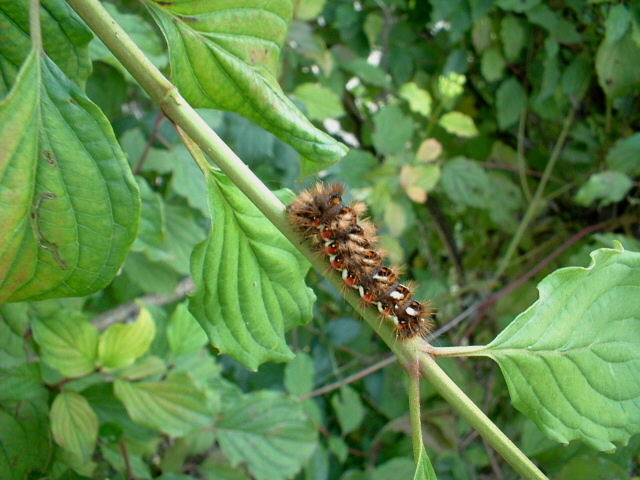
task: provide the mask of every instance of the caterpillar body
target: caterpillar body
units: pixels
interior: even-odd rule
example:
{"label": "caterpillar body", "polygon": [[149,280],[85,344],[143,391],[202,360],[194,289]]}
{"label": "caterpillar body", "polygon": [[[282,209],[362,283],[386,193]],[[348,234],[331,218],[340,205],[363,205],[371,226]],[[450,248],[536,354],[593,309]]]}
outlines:
{"label": "caterpillar body", "polygon": [[432,312],[428,303],[419,302],[414,298],[413,287],[401,283],[395,268],[385,265],[385,253],[377,248],[376,229],[370,220],[361,217],[367,210],[366,204],[360,201],[347,206],[343,202],[344,186],[340,184],[318,184],[313,187],[300,193],[296,200],[287,207],[288,216],[293,227],[309,241],[314,249],[326,255],[332,268],[340,272],[346,285],[357,290],[364,304],[377,308],[382,316],[392,321],[396,328],[397,339],[406,339],[428,334],[432,328]]}

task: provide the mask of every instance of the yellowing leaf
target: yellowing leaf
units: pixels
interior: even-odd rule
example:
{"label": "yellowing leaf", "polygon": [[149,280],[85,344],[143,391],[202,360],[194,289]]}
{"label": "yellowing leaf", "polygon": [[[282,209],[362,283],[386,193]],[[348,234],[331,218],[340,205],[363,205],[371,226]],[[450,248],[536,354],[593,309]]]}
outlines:
{"label": "yellowing leaf", "polygon": [[472,118],[460,112],[454,112],[445,113],[440,119],[438,123],[448,132],[461,137],[473,137],[478,136],[479,132]]}
{"label": "yellowing leaf", "polygon": [[131,365],[138,358],[145,354],[148,350],[155,336],[155,324],[151,315],[147,309],[143,308],[135,322],[128,324],[121,323],[110,326],[100,337],[98,352],[99,358],[102,364],[106,367],[112,369],[125,367]]}

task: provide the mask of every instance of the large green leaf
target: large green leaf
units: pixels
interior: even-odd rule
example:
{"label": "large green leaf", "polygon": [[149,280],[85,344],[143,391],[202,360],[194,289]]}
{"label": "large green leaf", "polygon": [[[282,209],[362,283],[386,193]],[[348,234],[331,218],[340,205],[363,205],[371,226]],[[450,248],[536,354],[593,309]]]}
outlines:
{"label": "large green leaf", "polygon": [[310,266],[293,246],[235,186],[228,178],[218,171],[211,170],[208,179],[208,191],[212,228],[210,237],[196,247],[192,256],[192,274],[197,289],[190,302],[191,311],[220,352],[231,356],[251,369],[256,369],[262,363],[268,361],[286,361],[293,357],[284,336],[285,331],[297,325],[305,323],[311,318],[314,295],[303,281]]}
{"label": "large green leaf", "polygon": [[[9,233],[0,242],[3,271],[7,272],[0,281],[0,302],[87,295],[105,287],[113,278],[122,264],[137,232],[140,204],[138,190],[123,154],[106,119],[98,108],[46,57],[37,60],[30,56],[12,92],[4,101],[1,110],[0,144],[10,146],[3,150],[0,183],[9,198],[3,209],[0,231]],[[27,92],[16,105],[14,92]],[[36,68],[32,62],[39,62],[42,78],[40,83]]]}
{"label": "large green leaf", "polygon": [[63,392],[58,394],[53,402],[50,413],[52,433],[56,443],[64,448],[82,462],[88,461],[94,449],[98,434],[98,417],[87,401],[83,396],[73,392]]}
{"label": "large green leaf", "polygon": [[245,396],[223,412],[220,422],[216,426],[218,439],[224,452],[234,465],[244,462],[257,480],[284,480],[293,477],[304,466],[316,447],[317,437],[317,429],[304,413],[300,404],[274,392],[263,391]]}
{"label": "large green leaf", "polygon": [[303,174],[310,175],[334,163],[346,154],[346,148],[331,137],[314,127],[281,90],[277,80],[278,59],[292,16],[294,1],[265,2],[261,0],[222,0],[214,2],[187,0],[168,2],[147,0],[147,5],[166,37],[169,47],[172,77],[183,95],[194,107],[219,109],[237,112],[266,128],[297,149],[304,156]]}
{"label": "large green leaf", "polygon": [[138,424],[176,436],[181,436],[213,422],[213,419],[208,407],[208,399],[205,392],[199,388],[191,377],[185,374],[175,374],[161,381],[145,382],[130,382],[125,380],[117,379],[114,384],[115,395],[123,402],[132,420]]}
{"label": "large green leaf", "polygon": [[33,194],[36,171],[36,160],[38,149],[38,138],[40,126],[37,120],[40,110],[38,88],[40,81],[39,56],[34,49],[23,66],[13,88],[0,104],[0,171],[0,203],[2,210],[0,221],[0,271],[5,273],[0,278],[0,304],[7,294],[5,282],[13,275],[24,281],[29,277],[26,273],[14,272],[16,259],[25,240],[32,236],[29,216]]}
{"label": "large green leaf", "polygon": [[51,446],[49,441],[47,413],[45,407],[27,401],[23,401],[9,410],[0,407],[0,478],[8,480],[23,480],[30,477],[29,472],[42,472],[46,466],[51,454]]}
{"label": "large green leaf", "polygon": [[33,336],[39,345],[42,361],[55,368],[68,377],[77,377],[86,375],[94,370],[97,357],[98,337],[98,330],[82,316],[72,314],[68,311],[63,311],[58,315],[35,319],[32,323]]}
{"label": "large green leaf", "polygon": [[614,443],[626,444],[630,436],[640,431],[640,313],[640,253],[611,249],[602,249],[592,252],[592,263],[589,268],[563,268],[546,277],[539,285],[540,299],[520,315],[490,344],[475,354],[490,356],[498,363],[505,377],[514,406],[534,420],[544,433],[553,439],[562,442],[580,439],[601,451],[614,448]]}

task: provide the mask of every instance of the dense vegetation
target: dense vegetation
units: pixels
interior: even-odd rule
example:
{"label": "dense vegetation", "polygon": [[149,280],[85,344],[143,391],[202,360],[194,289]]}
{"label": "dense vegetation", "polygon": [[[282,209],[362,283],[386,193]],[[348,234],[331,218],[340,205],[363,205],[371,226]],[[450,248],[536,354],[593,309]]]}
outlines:
{"label": "dense vegetation", "polygon": [[[40,24],[29,13],[29,0],[0,1],[0,478],[327,479],[347,480],[412,478],[416,470],[411,430],[417,408],[407,401],[416,387],[401,365],[411,354],[373,314],[363,323],[318,258],[296,250],[299,240],[287,226],[282,205],[237,165],[222,143],[205,134],[209,126],[281,201],[318,180],[345,182],[352,198],[367,201],[389,258],[418,284],[418,296],[433,301],[438,328],[430,341],[443,357],[476,354],[447,346],[491,345],[486,358],[441,358],[437,363],[547,476],[560,479],[630,479],[640,475],[640,294],[640,61],[640,7],[632,2],[564,0],[408,0],[188,1],[119,0],[102,4],[151,62],[140,60],[124,34],[114,34],[95,0],[42,0]],[[422,381],[419,395],[426,452],[439,479],[519,478],[433,384]],[[432,478],[422,458],[415,478]],[[156,67],[177,86],[181,97],[154,71]],[[563,352],[553,360],[535,356],[542,351]],[[199,125],[188,104],[205,120]]]}

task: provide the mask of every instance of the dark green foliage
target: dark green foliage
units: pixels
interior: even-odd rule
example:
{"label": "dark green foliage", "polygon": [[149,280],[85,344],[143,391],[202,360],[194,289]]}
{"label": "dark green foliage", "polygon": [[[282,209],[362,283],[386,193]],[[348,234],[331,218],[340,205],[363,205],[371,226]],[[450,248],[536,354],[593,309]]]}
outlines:
{"label": "dark green foliage", "polygon": [[[43,56],[30,42],[28,0],[0,0],[0,304],[0,478],[91,478],[377,480],[414,476],[405,376],[384,345],[330,285],[313,271],[306,278],[318,298],[304,284],[308,263],[221,173],[200,170],[172,125],[132,77],[63,0],[42,0]],[[155,65],[174,81],[201,116],[272,190],[301,188],[296,179],[346,182],[353,198],[367,200],[390,259],[419,283],[418,295],[433,300],[440,327],[462,314],[465,320],[432,342],[438,346],[488,344],[537,298],[536,283],[560,267],[589,264],[589,252],[621,241],[626,250],[639,251],[640,93],[640,9],[635,2],[491,0],[310,0],[272,2],[278,9],[270,12],[259,0],[184,3],[119,0],[104,5]],[[441,367],[549,477],[568,480],[630,479],[639,474],[640,441],[637,416],[631,406],[615,433],[586,441],[597,448],[619,447],[614,454],[597,452],[579,440],[564,446],[546,438],[531,420],[513,408],[511,400],[556,440],[582,438],[564,424],[557,430],[512,384],[533,382],[544,357],[514,358],[495,353],[502,368],[518,363],[520,381],[487,360],[440,360]],[[421,399],[426,450],[439,479],[518,478],[429,384],[422,384]],[[612,347],[628,365],[637,365],[638,331],[637,275],[614,262],[621,280],[595,299],[596,286],[571,298],[625,318],[607,332],[617,342],[628,337],[631,347]],[[579,373],[579,359],[571,378],[558,380],[553,401],[585,382],[595,391],[599,380]],[[623,391],[637,404],[636,367],[628,371]],[[256,8],[216,20],[212,9],[226,10],[237,3]],[[535,342],[502,337],[501,342],[524,350]],[[416,478],[428,478],[430,468],[422,455]],[[568,270],[562,270],[544,284],[545,294]],[[578,408],[562,420],[581,424]],[[513,324],[541,314],[532,308]],[[191,275],[198,291],[186,298]],[[588,411],[590,421],[612,412]],[[636,257],[628,256],[629,270],[637,273]],[[577,329],[582,340],[594,332]],[[546,329],[527,331],[543,338]],[[596,277],[600,287],[612,279]]]}

